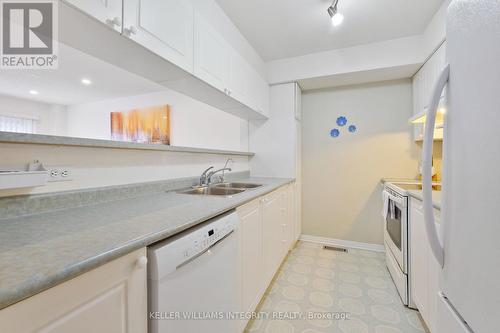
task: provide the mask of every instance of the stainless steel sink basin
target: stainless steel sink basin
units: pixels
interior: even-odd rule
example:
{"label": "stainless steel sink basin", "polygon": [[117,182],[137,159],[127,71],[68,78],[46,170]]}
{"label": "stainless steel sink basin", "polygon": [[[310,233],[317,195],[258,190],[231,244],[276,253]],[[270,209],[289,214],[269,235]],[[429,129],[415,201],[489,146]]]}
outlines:
{"label": "stainless steel sink basin", "polygon": [[242,183],[232,182],[234,183],[224,183],[213,185],[214,187],[221,188],[225,188],[244,189],[249,189],[256,188],[264,185],[260,184],[244,183]]}
{"label": "stainless steel sink basin", "polygon": [[245,189],[237,188],[224,188],[212,186],[208,187],[202,187],[181,191],[178,193],[185,194],[206,195],[228,196],[230,196],[238,194],[245,191]]}

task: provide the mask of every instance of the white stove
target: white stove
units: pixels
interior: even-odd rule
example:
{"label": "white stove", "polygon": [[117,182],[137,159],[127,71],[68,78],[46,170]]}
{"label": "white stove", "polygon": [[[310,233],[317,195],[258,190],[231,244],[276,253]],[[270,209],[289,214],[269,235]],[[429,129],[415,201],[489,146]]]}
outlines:
{"label": "white stove", "polygon": [[[408,205],[409,201],[409,195],[407,191],[414,190],[421,190],[423,185],[419,182],[386,182],[384,186],[383,199],[383,210],[382,214],[384,218],[384,243],[386,250],[386,265],[397,288],[402,301],[406,305],[412,308],[416,308],[412,300],[410,286],[409,247],[410,249],[409,225],[408,221],[409,213]],[[440,184],[435,184],[436,190],[440,190]]]}

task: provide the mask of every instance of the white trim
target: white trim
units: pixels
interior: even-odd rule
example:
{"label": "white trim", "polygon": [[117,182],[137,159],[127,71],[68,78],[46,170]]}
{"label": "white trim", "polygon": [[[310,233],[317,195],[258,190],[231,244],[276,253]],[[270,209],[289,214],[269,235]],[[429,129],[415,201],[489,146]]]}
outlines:
{"label": "white trim", "polygon": [[385,252],[385,248],[384,245],[351,241],[322,237],[318,236],[308,235],[301,234],[299,240],[333,246],[339,246],[349,248],[359,249],[371,251],[381,252]]}

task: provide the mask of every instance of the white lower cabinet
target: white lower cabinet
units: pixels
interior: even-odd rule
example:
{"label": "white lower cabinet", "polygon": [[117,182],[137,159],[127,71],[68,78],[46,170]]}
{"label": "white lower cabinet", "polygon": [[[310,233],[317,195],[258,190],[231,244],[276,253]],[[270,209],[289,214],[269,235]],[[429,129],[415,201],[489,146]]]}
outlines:
{"label": "white lower cabinet", "polygon": [[84,333],[95,332],[118,333],[128,332],[147,333],[147,271],[144,259],[146,255],[146,248],[138,250],[27,299],[0,310],[0,332],[30,333],[34,332],[53,333]]}
{"label": "white lower cabinet", "polygon": [[[260,204],[260,200],[257,199],[237,209],[239,215],[240,223],[241,251],[242,293],[242,312],[251,312],[256,308],[265,289],[263,271],[262,234],[262,218]],[[242,329],[247,325],[246,319],[242,324]]]}
{"label": "white lower cabinet", "polygon": [[[410,286],[413,300],[426,324],[432,333],[436,333],[437,310],[440,288],[439,279],[441,268],[432,254],[426,233],[422,202],[418,199],[412,198],[410,204],[410,216],[409,220],[410,226],[410,268]],[[434,213],[435,221],[439,231],[440,217],[440,211],[435,208]]]}
{"label": "white lower cabinet", "polygon": [[[247,312],[254,311],[267,288],[293,244],[295,239],[293,235],[294,227],[293,213],[291,214],[293,185],[287,185],[263,197],[238,208],[237,212],[240,220],[241,231],[240,235],[241,239],[242,291],[242,311]],[[244,321],[242,329],[248,322]]]}
{"label": "white lower cabinet", "polygon": [[275,191],[262,199],[263,240],[264,268],[264,280],[266,285],[270,283],[280,264],[282,257],[283,250],[282,241],[284,236],[282,223],[282,200],[281,191]]}
{"label": "white lower cabinet", "polygon": [[[128,332],[139,333],[147,333],[148,322],[147,311],[147,289],[146,248],[142,248],[70,280],[8,307],[0,310],[0,332],[31,333],[82,333],[95,332],[118,333]],[[246,312],[254,311],[290,249],[296,241],[296,226],[294,208],[294,183],[282,187],[264,196],[237,208],[241,228],[240,237],[242,283],[241,296],[241,311]],[[241,326],[242,332],[248,321],[243,319]]]}

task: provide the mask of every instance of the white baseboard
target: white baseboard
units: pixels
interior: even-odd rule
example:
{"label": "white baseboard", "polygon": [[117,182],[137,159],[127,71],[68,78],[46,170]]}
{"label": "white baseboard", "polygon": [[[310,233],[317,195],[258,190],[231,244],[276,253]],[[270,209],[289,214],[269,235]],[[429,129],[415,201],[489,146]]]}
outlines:
{"label": "white baseboard", "polygon": [[318,243],[331,246],[337,246],[349,248],[359,249],[380,252],[385,252],[385,248],[384,245],[351,241],[323,237],[317,236],[307,235],[301,234],[300,240],[309,242]]}

